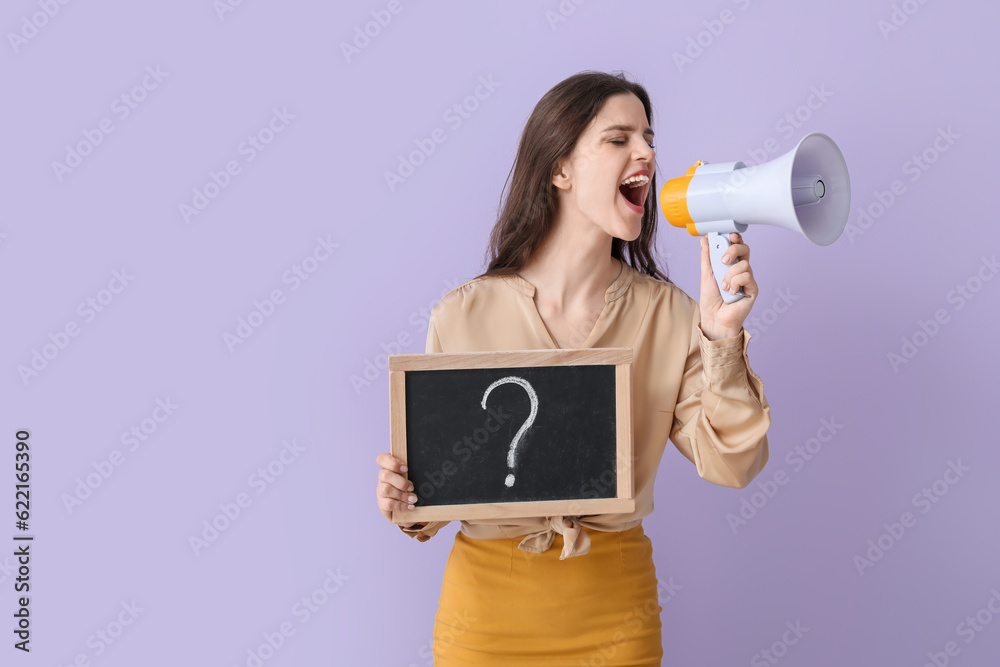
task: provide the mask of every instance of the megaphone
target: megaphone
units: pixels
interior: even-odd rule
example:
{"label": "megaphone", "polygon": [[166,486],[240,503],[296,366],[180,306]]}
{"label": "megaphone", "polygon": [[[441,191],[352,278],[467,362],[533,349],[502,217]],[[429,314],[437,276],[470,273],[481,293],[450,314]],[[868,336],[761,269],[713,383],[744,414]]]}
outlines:
{"label": "megaphone", "polygon": [[661,208],[667,221],[678,227],[686,227],[693,236],[709,236],[711,265],[724,302],[732,303],[746,296],[741,289],[734,295],[720,287],[729,265],[722,263],[721,258],[730,245],[729,232],[743,233],[751,223],[773,225],[799,232],[814,244],[824,246],[831,244],[842,234],[848,220],[851,196],[848,169],[840,149],[828,135],[817,132],[804,136],[792,150],[768,163],[748,167],[741,161],[711,164],[700,160],[683,176],[668,181],[660,191]]}

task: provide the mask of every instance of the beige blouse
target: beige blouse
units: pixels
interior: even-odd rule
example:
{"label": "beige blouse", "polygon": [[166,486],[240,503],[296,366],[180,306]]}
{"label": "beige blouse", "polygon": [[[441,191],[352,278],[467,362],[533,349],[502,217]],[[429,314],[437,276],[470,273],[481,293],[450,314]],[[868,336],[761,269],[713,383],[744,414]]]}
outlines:
{"label": "beige blouse", "polygon": [[[564,544],[560,559],[588,553],[591,539],[585,530],[622,531],[636,527],[653,509],[653,484],[668,437],[705,480],[726,487],[745,488],[764,467],[768,459],[767,431],[770,424],[770,410],[760,378],[750,369],[746,353],[751,336],[744,329],[735,337],[710,342],[701,330],[699,305],[677,286],[640,273],[623,262],[621,272],[605,293],[605,308],[581,348],[629,347],[633,349],[633,426],[635,509],[634,513],[461,521],[461,531],[470,538],[487,539],[524,537],[517,548],[538,554],[551,547],[556,533],[563,534]],[[448,292],[430,313],[426,352],[452,352],[557,349],[534,303],[534,286],[518,275],[476,278]],[[399,529],[422,542],[428,540],[450,521],[434,521]]]}

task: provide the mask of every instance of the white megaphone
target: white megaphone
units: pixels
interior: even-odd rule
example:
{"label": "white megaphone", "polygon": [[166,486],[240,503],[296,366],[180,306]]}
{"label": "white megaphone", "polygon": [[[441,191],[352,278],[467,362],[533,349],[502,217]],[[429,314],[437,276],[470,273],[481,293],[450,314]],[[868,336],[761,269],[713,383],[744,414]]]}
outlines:
{"label": "white megaphone", "polygon": [[811,133],[802,138],[794,149],[768,163],[748,167],[741,161],[711,164],[699,160],[684,176],[670,180],[661,188],[660,201],[665,218],[673,225],[687,228],[693,236],[709,236],[711,265],[724,303],[732,303],[745,296],[742,288],[734,295],[720,287],[729,266],[720,259],[730,245],[729,232],[743,233],[750,224],[774,225],[801,233],[812,243],[823,246],[833,243],[842,233],[848,220],[851,196],[848,169],[841,151],[830,137],[822,133]]}

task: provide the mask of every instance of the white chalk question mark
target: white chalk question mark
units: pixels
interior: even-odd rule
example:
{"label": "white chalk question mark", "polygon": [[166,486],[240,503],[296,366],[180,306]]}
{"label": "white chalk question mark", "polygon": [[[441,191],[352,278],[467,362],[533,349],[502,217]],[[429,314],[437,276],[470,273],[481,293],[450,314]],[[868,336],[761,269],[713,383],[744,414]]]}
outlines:
{"label": "white chalk question mark", "polygon": [[[507,376],[492,383],[485,392],[482,401],[482,408],[486,409],[487,398],[494,388],[504,383],[516,383],[524,388],[529,397],[531,405],[530,414],[515,435],[511,443],[507,459],[508,468],[513,469],[515,464],[516,450],[521,438],[534,421],[537,414],[538,400],[536,393],[531,385],[525,379],[515,376]],[[505,485],[510,488],[514,483],[515,478],[513,472],[505,478]]]}

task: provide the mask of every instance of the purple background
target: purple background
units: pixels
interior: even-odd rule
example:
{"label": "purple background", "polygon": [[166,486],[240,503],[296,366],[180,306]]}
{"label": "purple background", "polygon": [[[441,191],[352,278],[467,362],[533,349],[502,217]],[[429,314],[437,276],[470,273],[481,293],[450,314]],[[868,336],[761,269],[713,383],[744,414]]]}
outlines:
{"label": "purple background", "polygon": [[[1000,11],[992,2],[629,2],[407,2],[392,16],[385,3],[245,2],[220,17],[210,0],[174,3],[72,2],[47,19],[38,1],[17,0],[4,5],[1,265],[3,345],[0,541],[12,546],[14,433],[30,428],[32,448],[31,654],[13,650],[14,558],[0,556],[3,664],[66,665],[82,654],[95,665],[246,665],[268,633],[295,628],[264,665],[427,665],[442,575],[458,522],[423,545],[404,536],[376,510],[376,454],[389,448],[386,352],[424,352],[423,314],[449,289],[481,273],[486,242],[522,127],[537,100],[558,81],[583,69],[624,70],[647,86],[653,100],[660,183],[698,160],[752,162],[771,138],[784,154],[807,132],[823,131],[838,141],[851,169],[853,200],[849,231],[828,248],[772,226],[746,232],[761,295],[750,318],[750,357],[772,403],[771,460],[756,482],[743,491],[711,485],[669,444],[658,476],[656,511],[645,520],[661,582],[680,587],[663,609],[664,665],[754,665],[796,620],[809,631],[780,658],[787,665],[921,665],[955,641],[951,664],[985,666],[1000,661],[1000,619],[984,608],[1000,585],[1000,462],[995,416],[999,280],[983,262],[997,253],[990,181],[998,152],[995,31]],[[674,282],[697,299],[699,248],[694,238],[662,222],[659,249]],[[390,190],[384,175],[438,127],[447,138],[405,181]],[[189,224],[178,210],[232,159],[241,171]],[[276,288],[285,299],[249,338],[230,351],[224,337]],[[58,178],[52,166],[107,117],[115,127],[73,171]],[[252,502],[198,554],[188,541],[243,492]],[[120,438],[168,398],[178,407],[133,452]],[[296,290],[281,277],[314,251],[319,237],[339,245]],[[251,162],[239,144],[268,125],[274,108],[295,116]],[[72,321],[80,328],[37,374],[23,380],[19,371]],[[166,74],[125,119],[111,104],[143,81],[148,66]],[[249,478],[278,456],[286,439],[302,449],[260,494]],[[66,498],[117,450],[121,464],[82,502],[67,508]],[[475,92],[481,76],[498,85],[456,128],[443,114]],[[918,506],[912,498],[943,478],[951,460],[969,468],[936,502]],[[843,425],[804,466],[785,458],[820,433],[823,418]],[[372,11],[392,18],[349,62],[340,49],[372,20]],[[143,611],[109,646],[97,638],[132,601]],[[763,507],[735,531],[726,517],[754,500]],[[861,572],[856,562],[881,538],[890,550]],[[114,297],[89,323],[77,304],[104,296]],[[893,369],[888,354],[902,354],[904,337],[920,345],[911,359]],[[916,521],[896,540],[885,531],[908,510]],[[134,278],[118,294],[101,293],[122,268]],[[319,603],[306,621],[294,605],[314,594]],[[929,337],[918,334],[940,309],[947,318]],[[959,624],[978,613],[989,624],[961,634]],[[786,483],[768,498],[762,487],[781,470]],[[916,173],[906,163],[926,151],[931,164]],[[370,362],[378,373],[370,385],[354,385]],[[886,194],[897,179],[904,189],[888,207]],[[674,53],[697,55],[678,67]]]}

